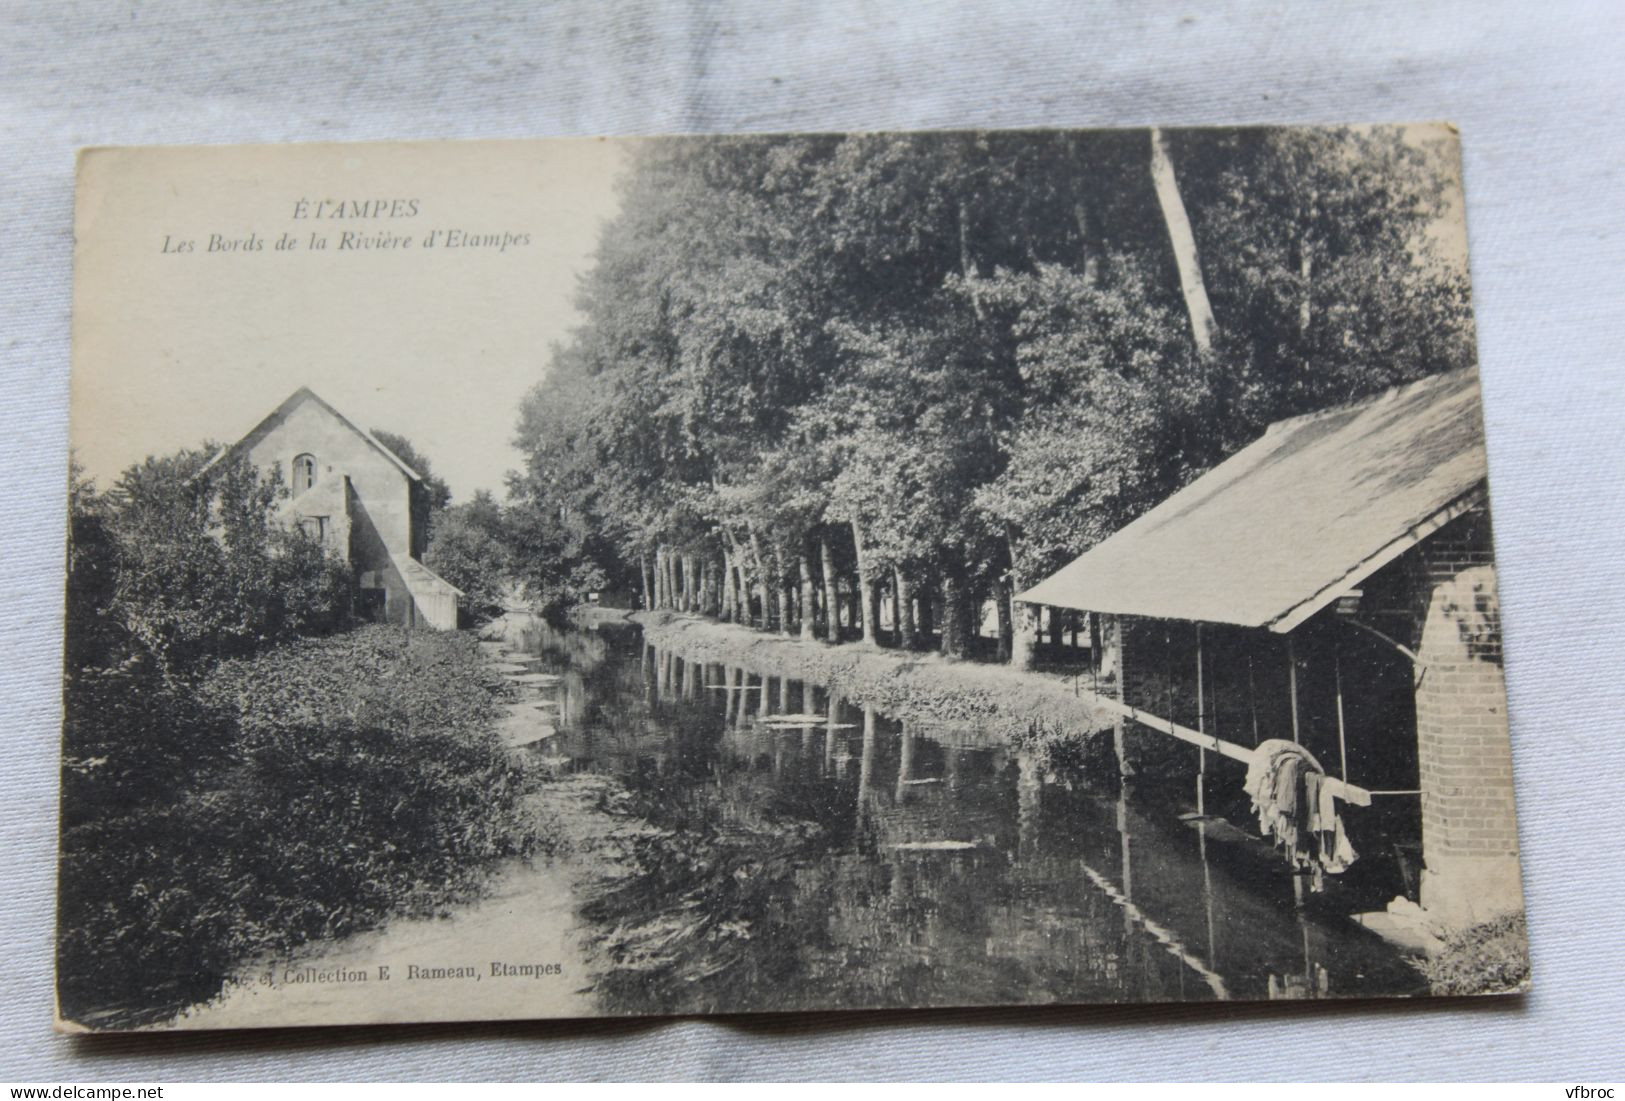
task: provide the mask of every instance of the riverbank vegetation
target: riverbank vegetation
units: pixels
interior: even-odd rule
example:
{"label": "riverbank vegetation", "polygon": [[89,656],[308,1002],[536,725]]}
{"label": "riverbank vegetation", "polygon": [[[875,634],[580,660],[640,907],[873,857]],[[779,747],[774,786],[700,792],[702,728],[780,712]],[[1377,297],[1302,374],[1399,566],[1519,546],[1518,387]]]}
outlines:
{"label": "riverbank vegetation", "polygon": [[76,478],[72,487],[63,752],[58,987],[62,1017],[105,1026],[141,1024],[211,996],[251,963],[316,939],[360,930],[393,913],[430,913],[475,891],[492,860],[542,844],[542,831],[521,799],[525,780],[493,732],[507,690],[469,636],[352,625],[348,569],[299,532],[272,522],[279,488],[238,463],[206,467],[207,449],[132,467],[106,495]]}
{"label": "riverbank vegetation", "polygon": [[1070,681],[1049,677],[1036,677],[991,665],[950,665],[935,654],[909,654],[857,648],[809,647],[747,630],[743,626],[714,623],[661,611],[635,615],[650,643],[680,652],[685,661],[736,665],[760,677],[784,677],[817,684],[851,704],[894,715],[996,735],[1021,746],[1086,734],[1100,727],[1103,718],[1077,695]]}
{"label": "riverbank vegetation", "polygon": [[1471,362],[1465,271],[1457,246],[1436,229],[1455,196],[1455,167],[1441,145],[1395,127],[1370,130],[774,136],[652,142],[640,148],[579,299],[584,323],[559,347],[521,410],[518,439],[527,464],[509,483],[514,555],[531,591],[560,599],[587,587],[626,590],[647,607],[692,611],[804,636],[971,654],[985,608],[995,609],[997,658],[1030,664],[1033,625],[1012,597],[1257,436],[1269,422]]}

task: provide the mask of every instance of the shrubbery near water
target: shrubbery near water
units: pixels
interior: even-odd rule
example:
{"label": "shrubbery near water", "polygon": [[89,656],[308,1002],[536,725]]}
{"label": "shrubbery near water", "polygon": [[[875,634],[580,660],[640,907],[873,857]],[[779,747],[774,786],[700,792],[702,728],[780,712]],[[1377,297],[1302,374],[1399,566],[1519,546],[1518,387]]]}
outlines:
{"label": "shrubbery near water", "polygon": [[63,1017],[109,1024],[136,1024],[214,995],[228,976],[314,939],[356,933],[395,913],[424,914],[476,893],[490,860],[535,849],[543,840],[525,805],[523,777],[491,730],[505,689],[468,636],[372,626],[324,639],[299,641],[217,665],[186,685],[138,666],[73,672],[67,680],[58,987]]}

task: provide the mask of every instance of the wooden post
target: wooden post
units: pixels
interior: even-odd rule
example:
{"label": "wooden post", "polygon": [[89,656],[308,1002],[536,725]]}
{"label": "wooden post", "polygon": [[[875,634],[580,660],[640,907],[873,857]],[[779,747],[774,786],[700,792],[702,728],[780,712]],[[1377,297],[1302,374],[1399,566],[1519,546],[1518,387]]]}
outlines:
{"label": "wooden post", "polygon": [[[1197,728],[1199,733],[1206,734],[1205,688],[1203,662],[1202,623],[1196,623],[1196,683],[1197,705]],[[1206,749],[1198,746],[1198,767],[1196,779],[1196,808],[1198,816],[1205,816],[1205,789]]]}
{"label": "wooden post", "polygon": [[1292,739],[1295,744],[1300,742],[1297,672],[1297,666],[1295,656],[1295,643],[1293,638],[1290,634],[1287,639],[1287,651],[1289,671],[1289,698],[1290,702]]}
{"label": "wooden post", "polygon": [[868,816],[869,804],[869,787],[873,772],[876,736],[876,712],[874,707],[864,707],[862,746],[861,750],[856,812],[857,823],[861,828]]}
{"label": "wooden post", "polygon": [[1251,640],[1249,639],[1247,653],[1248,689],[1248,698],[1251,717],[1252,737],[1252,744],[1256,747],[1260,741],[1256,695],[1256,691]]}
{"label": "wooden post", "polygon": [[[1099,670],[1108,676],[1109,698],[1121,704],[1126,702],[1125,671],[1125,655],[1123,643],[1123,620],[1117,616],[1108,616],[1101,621],[1101,654]],[[1134,770],[1127,757],[1126,740],[1126,724],[1121,713],[1114,712],[1113,727],[1113,743],[1120,776],[1126,778],[1132,775]]]}
{"label": "wooden post", "polygon": [[1348,777],[1346,739],[1340,665],[1340,653],[1334,651],[1334,673],[1336,696],[1336,708],[1340,761],[1340,779],[1347,781]]}

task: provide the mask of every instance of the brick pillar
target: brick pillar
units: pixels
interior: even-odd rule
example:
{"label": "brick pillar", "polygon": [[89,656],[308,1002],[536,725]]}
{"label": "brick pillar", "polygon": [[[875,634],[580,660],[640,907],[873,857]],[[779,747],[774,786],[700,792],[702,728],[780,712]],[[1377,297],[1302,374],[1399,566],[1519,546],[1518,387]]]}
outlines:
{"label": "brick pillar", "polygon": [[1502,670],[1499,610],[1487,531],[1483,523],[1470,523],[1443,530],[1422,552],[1431,593],[1421,631],[1419,652],[1424,668],[1416,694],[1424,863],[1420,904],[1445,925],[1461,927],[1523,908],[1509,737]]}

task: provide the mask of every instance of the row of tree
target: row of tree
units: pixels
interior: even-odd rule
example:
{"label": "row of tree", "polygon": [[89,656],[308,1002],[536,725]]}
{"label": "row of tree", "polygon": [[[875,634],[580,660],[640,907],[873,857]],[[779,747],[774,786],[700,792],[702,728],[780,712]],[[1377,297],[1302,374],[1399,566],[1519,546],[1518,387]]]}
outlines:
{"label": "row of tree", "polygon": [[518,437],[527,465],[511,479],[507,546],[533,590],[624,584],[651,606],[689,609],[835,641],[846,630],[880,642],[883,593],[892,643],[966,653],[989,601],[998,613],[1001,658],[1029,660],[1021,607],[1010,598],[1255,437],[1272,420],[1471,362],[1465,271],[1435,231],[1455,192],[1450,150],[1384,129],[781,136],[663,140],[640,147],[578,300],[584,321],[560,347],[521,410]]}

